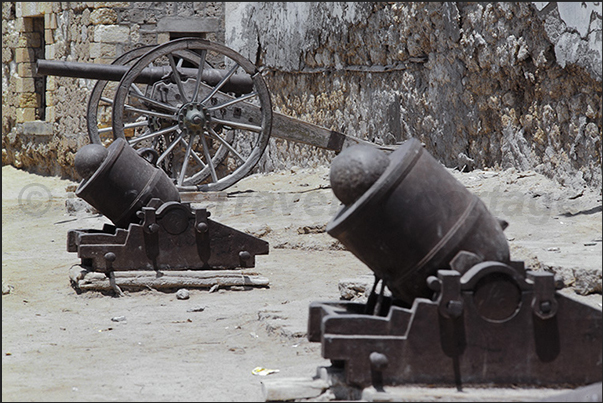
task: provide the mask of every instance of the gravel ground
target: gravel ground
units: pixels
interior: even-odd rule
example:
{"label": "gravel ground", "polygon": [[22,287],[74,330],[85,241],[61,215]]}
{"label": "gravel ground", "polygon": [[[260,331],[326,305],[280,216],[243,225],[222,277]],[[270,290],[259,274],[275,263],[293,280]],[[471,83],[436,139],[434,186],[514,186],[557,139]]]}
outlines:
{"label": "gravel ground", "polygon": [[[256,257],[256,267],[245,271],[269,278],[270,287],[245,289],[189,289],[189,299],[178,299],[176,293],[151,290],[126,292],[120,299],[92,291],[78,294],[69,284],[68,269],[80,261],[75,254],[66,252],[66,232],[72,228],[101,228],[106,219],[78,203],[69,189],[76,183],[54,177],[41,177],[8,166],[2,167],[2,401],[263,401],[262,380],[314,376],[318,367],[330,364],[321,357],[319,343],[309,343],[305,337],[310,302],[340,300],[339,280],[371,276],[371,271],[323,230],[340,206],[329,187],[328,168],[294,169],[275,173],[249,176],[227,191],[228,196],[194,204],[208,209],[216,221],[269,241],[271,253]],[[601,310],[601,194],[587,189],[577,191],[563,187],[533,172],[499,171],[474,171],[467,173],[449,171],[485,202],[494,215],[511,223],[505,231],[514,260],[525,260],[529,268],[555,271],[566,286],[563,292]],[[539,400],[559,390],[528,389],[516,394],[486,388],[471,396],[476,400]],[[438,389],[422,388],[412,391],[412,400],[462,400],[468,397]],[[278,371],[264,377],[251,373],[257,366]]]}

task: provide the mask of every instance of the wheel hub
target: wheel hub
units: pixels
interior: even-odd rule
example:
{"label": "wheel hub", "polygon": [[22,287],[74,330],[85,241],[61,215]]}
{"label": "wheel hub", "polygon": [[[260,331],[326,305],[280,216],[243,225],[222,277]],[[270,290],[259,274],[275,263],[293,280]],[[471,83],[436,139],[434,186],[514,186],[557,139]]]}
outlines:
{"label": "wheel hub", "polygon": [[181,107],[178,113],[178,123],[180,129],[189,133],[190,134],[196,134],[200,135],[205,130],[206,130],[211,119],[208,111],[203,105],[197,102],[190,102]]}

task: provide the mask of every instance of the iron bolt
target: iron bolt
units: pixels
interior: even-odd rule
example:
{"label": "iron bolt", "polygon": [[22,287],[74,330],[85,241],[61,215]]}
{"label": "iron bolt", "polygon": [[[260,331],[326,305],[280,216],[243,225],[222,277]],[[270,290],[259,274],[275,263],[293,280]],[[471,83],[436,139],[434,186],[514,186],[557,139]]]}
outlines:
{"label": "iron bolt", "polygon": [[456,317],[454,318],[461,316],[461,315],[463,311],[463,305],[462,301],[456,300],[452,300],[448,302],[446,306],[447,310],[451,317]]}
{"label": "iron bolt", "polygon": [[106,252],[104,256],[104,259],[109,262],[112,262],[116,260],[116,256],[115,253],[111,252]]}
{"label": "iron bolt", "polygon": [[371,365],[374,369],[381,370],[385,369],[388,366],[389,362],[387,356],[381,353],[376,352],[372,352],[369,357],[369,358]]}
{"label": "iron bolt", "polygon": [[192,119],[193,123],[198,124],[202,123],[203,119],[199,114],[195,114]]}
{"label": "iron bolt", "polygon": [[158,224],[154,223],[152,223],[147,227],[148,231],[148,233],[154,233],[158,232],[159,228],[160,228]]}
{"label": "iron bolt", "polygon": [[540,303],[540,308],[543,313],[549,313],[551,310],[551,302],[549,301],[544,301]]}
{"label": "iron bolt", "polygon": [[427,279],[427,284],[430,289],[437,292],[441,291],[441,282],[437,277],[433,276],[429,276]]}
{"label": "iron bolt", "polygon": [[251,254],[247,251],[241,251],[239,254],[240,259],[242,259],[244,261],[249,260],[251,258]]}
{"label": "iron bolt", "polygon": [[203,233],[207,232],[208,230],[208,225],[206,223],[202,222],[198,223],[196,228],[198,232]]}

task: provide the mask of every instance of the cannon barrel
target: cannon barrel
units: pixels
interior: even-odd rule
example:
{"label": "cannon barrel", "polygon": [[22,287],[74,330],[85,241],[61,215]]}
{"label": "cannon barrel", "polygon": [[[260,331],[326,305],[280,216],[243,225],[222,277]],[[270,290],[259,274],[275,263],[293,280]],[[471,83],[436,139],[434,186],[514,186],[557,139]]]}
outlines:
{"label": "cannon barrel", "polygon": [[[441,269],[451,269],[454,260],[471,259],[474,263],[485,261],[509,262],[509,246],[503,231],[506,223],[495,218],[478,197],[470,192],[421,146],[421,142],[413,138],[404,143],[394,152],[388,155],[372,146],[358,145],[347,148],[334,158],[330,173],[330,180],[334,194],[345,205],[327,226],[327,233],[336,238],[370,268],[387,286],[395,297],[411,305],[416,297],[430,298],[432,293],[427,284],[427,279]],[[460,265],[454,264],[454,270],[461,271]]]}
{"label": "cannon barrel", "polygon": [[178,190],[166,174],[143,158],[122,138],[118,138],[107,148],[97,144],[89,144],[83,147],[76,153],[74,164],[77,171],[84,179],[77,188],[76,195],[86,201],[111,220],[116,227],[128,228],[129,224],[138,221],[137,211],[141,210],[153,198],[158,198],[163,202],[180,201],[180,196]]}
{"label": "cannon barrel", "polygon": [[[48,75],[91,79],[113,81],[120,81],[122,77],[126,74],[130,67],[128,66],[108,64],[97,64],[78,62],[57,61],[53,60],[38,59],[36,63],[36,75]],[[224,92],[247,93],[253,91],[253,81],[248,75],[242,74],[235,74],[229,78],[222,88]],[[156,67],[148,67],[142,70],[135,80],[138,83],[151,84],[156,82],[167,76],[173,70],[168,66],[160,66]],[[211,86],[217,85],[227,72],[223,70],[205,67],[202,73],[202,80]],[[198,68],[181,67],[177,70],[186,78],[197,78]]]}

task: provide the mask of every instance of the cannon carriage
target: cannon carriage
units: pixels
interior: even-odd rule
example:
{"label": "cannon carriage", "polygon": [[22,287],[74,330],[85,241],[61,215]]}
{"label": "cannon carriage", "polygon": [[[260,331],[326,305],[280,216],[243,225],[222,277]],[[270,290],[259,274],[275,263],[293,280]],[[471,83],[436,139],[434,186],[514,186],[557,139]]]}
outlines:
{"label": "cannon carriage", "polygon": [[223,45],[197,38],[180,38],[160,45],[138,48],[122,55],[109,66],[74,62],[37,60],[37,74],[98,79],[90,95],[87,113],[88,134],[91,143],[107,146],[115,139],[123,138],[144,157],[168,174],[180,191],[216,191],[226,189],[250,173],[262,157],[271,136],[302,143],[337,152],[350,145],[368,142],[354,137],[278,113],[273,112],[269,90],[258,68],[239,53]]}

